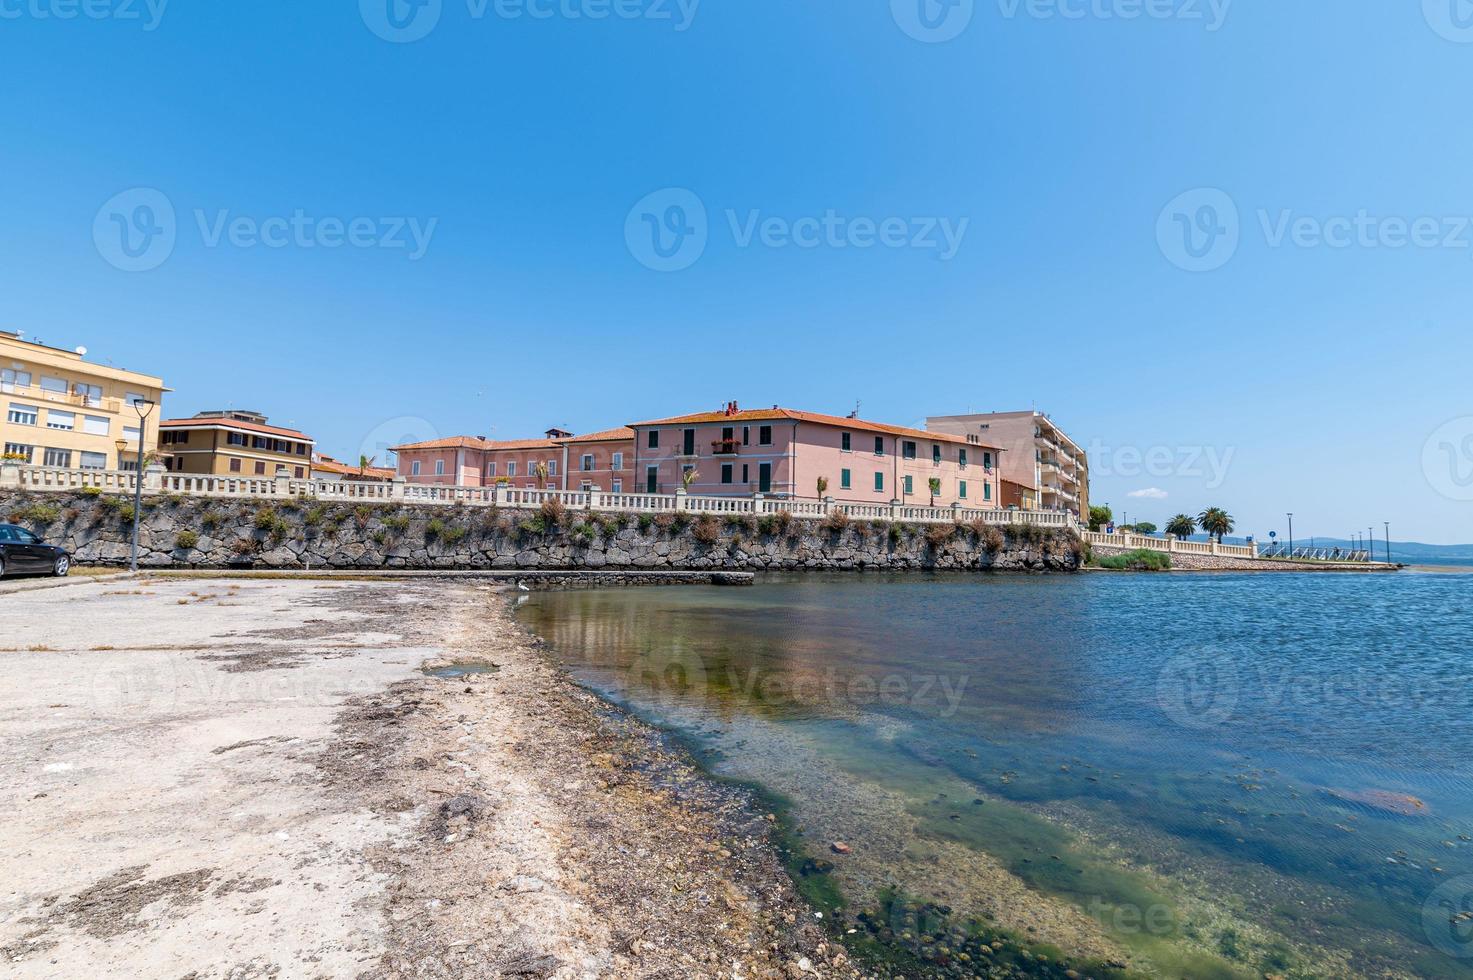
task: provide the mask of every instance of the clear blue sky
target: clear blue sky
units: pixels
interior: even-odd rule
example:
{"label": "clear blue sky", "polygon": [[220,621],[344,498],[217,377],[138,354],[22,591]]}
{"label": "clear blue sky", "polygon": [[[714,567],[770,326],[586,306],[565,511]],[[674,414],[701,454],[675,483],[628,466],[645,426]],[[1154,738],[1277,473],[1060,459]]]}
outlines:
{"label": "clear blue sky", "polygon": [[[1473,230],[1457,228],[1473,213],[1473,128],[1468,125],[1473,41],[1438,5],[1251,2],[1151,4],[1179,17],[1111,18],[1143,0],[1067,0],[1079,18],[1032,16],[1012,0],[980,0],[937,22],[951,40],[930,44],[915,1],[704,0],[688,18],[675,0],[620,0],[616,9],[657,16],[572,18],[560,11],[616,10],[615,0],[536,0],[554,16],[473,0],[397,10],[419,41],[398,43],[383,1],[237,4],[173,0],[156,20],[143,0],[104,19],[60,19],[70,0],[2,0],[0,42],[4,76],[2,326],[166,378],[170,416],[234,404],[310,430],[325,452],[352,458],[362,445],[427,433],[522,437],[556,424],[580,431],[722,404],[787,405],[911,424],[931,414],[1040,407],[1096,453],[1094,498],[1145,520],[1222,504],[1238,517],[1240,531],[1265,535],[1294,510],[1297,535],[1339,535],[1389,518],[1397,539],[1473,541],[1461,477],[1472,470]],[[780,247],[744,233],[752,219],[823,217],[903,220],[907,241],[935,218],[966,229],[953,257],[928,247]],[[309,220],[372,218],[372,241],[397,217],[434,227],[426,249],[321,247],[322,229],[276,248],[213,236],[221,216],[259,223],[300,213]],[[705,251],[680,271],[654,271],[638,201],[665,188],[685,189],[707,211]],[[137,188],[155,189],[175,212],[173,248],[155,269],[125,272],[115,219],[139,221]],[[1437,218],[1435,247],[1316,244],[1313,229],[1363,211],[1377,218]],[[1167,203],[1194,188],[1218,188],[1238,211],[1236,252],[1223,235],[1202,272],[1172,238],[1220,196]],[[1277,236],[1284,214],[1316,222],[1299,235]],[[663,222],[670,198],[657,196],[647,212]],[[1197,227],[1227,228],[1221,209]]]}

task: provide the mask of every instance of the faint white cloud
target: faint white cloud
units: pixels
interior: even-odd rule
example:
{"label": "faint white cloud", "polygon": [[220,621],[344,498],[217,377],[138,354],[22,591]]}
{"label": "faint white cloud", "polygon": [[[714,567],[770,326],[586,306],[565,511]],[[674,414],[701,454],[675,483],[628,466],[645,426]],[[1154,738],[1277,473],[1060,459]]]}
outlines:
{"label": "faint white cloud", "polygon": [[1157,500],[1166,499],[1169,495],[1167,491],[1154,487],[1129,492],[1128,496],[1132,498],[1141,498]]}

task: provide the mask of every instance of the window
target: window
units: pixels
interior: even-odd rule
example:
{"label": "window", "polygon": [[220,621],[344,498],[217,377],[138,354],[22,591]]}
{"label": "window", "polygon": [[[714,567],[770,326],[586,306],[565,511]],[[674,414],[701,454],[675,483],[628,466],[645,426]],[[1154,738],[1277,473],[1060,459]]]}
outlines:
{"label": "window", "polygon": [[772,425],[759,426],[758,440],[760,446],[769,446],[773,444]]}
{"label": "window", "polygon": [[621,471],[623,468],[623,464],[624,454],[621,452],[617,452],[612,454],[611,470],[616,471]]}
{"label": "window", "polygon": [[44,391],[62,394],[66,393],[68,389],[67,384],[64,379],[46,376],[42,376],[40,380],[40,388]]}
{"label": "window", "polygon": [[696,430],[692,428],[683,430],[682,455],[689,456],[695,456],[695,438]]}
{"label": "window", "polygon": [[[229,471],[233,473],[237,473],[241,472],[242,466],[241,467],[242,461],[238,458],[233,458],[229,460]],[[416,473],[417,471],[418,463],[415,463]]]}
{"label": "window", "polygon": [[722,432],[721,441],[725,443],[730,443],[735,440],[734,427],[727,426],[729,427],[723,427]]}
{"label": "window", "polygon": [[849,432],[841,432],[841,451],[846,452],[852,452],[852,434]]}
{"label": "window", "polygon": [[648,432],[647,443],[647,447],[651,449],[655,449],[659,448],[659,430],[652,429]]}
{"label": "window", "polygon": [[86,470],[102,470],[107,468],[107,458],[106,453],[83,451],[80,454],[80,468]]}
{"label": "window", "polygon": [[990,501],[992,498],[992,483],[984,483],[984,500]]}
{"label": "window", "polygon": [[658,465],[647,465],[646,484],[646,492],[653,494],[658,492]]}
{"label": "window", "polygon": [[992,452],[984,452],[983,457],[983,462],[984,468],[990,470],[992,467]]}
{"label": "window", "polygon": [[912,495],[914,491],[913,486],[913,476],[908,474],[903,477],[903,491],[905,495]]}
{"label": "window", "polygon": [[750,445],[750,426],[744,425],[742,428],[742,443],[745,447]]}
{"label": "window", "polygon": [[917,444],[913,441],[904,441],[902,444],[902,458],[909,460],[914,460],[917,456]]}
{"label": "window", "polygon": [[445,471],[445,462],[442,458],[435,461],[435,476],[443,476]]}
{"label": "window", "polygon": [[885,489],[884,478],[884,473],[881,471],[875,471],[874,476],[874,491],[881,492]]}
{"label": "window", "polygon": [[750,480],[749,475],[749,464],[743,464],[741,482],[744,484],[749,484]]}
{"label": "window", "polygon": [[295,466],[294,469],[294,474],[297,479],[300,479],[304,477],[304,468],[301,466]]}
{"label": "window", "polygon": [[264,461],[257,461],[254,465],[254,473],[257,475],[265,475],[266,470]]}
{"label": "window", "polygon": [[47,448],[44,454],[43,465],[50,467],[58,467],[67,468],[71,467],[72,453],[70,450]]}
{"label": "window", "polygon": [[34,426],[38,424],[39,416],[39,408],[12,403],[9,408],[8,421],[13,424],[27,425]]}
{"label": "window", "polygon": [[958,460],[960,467],[964,468],[968,466],[968,452],[964,447],[958,450],[959,454]]}
{"label": "window", "polygon": [[964,479],[958,482],[958,497],[965,500],[967,496],[967,483]]}
{"label": "window", "polygon": [[594,456],[591,454],[584,454],[581,458],[581,470],[584,472],[590,472],[594,470]]}
{"label": "window", "polygon": [[877,456],[884,456],[884,437],[876,436],[874,440],[874,454]]}
{"label": "window", "polygon": [[728,485],[734,483],[734,466],[730,463],[723,463],[721,467],[721,483]]}
{"label": "window", "polygon": [[556,476],[558,469],[558,461],[555,459],[549,459],[547,462],[547,471],[549,476]]}
{"label": "window", "polygon": [[852,478],[850,469],[841,469],[841,478],[840,483],[841,489],[852,489]]}
{"label": "window", "polygon": [[[421,472],[421,462],[418,460],[413,460],[410,465],[410,474],[413,476],[419,476]],[[490,464],[494,475],[494,464]],[[233,460],[232,463],[238,463],[238,460]],[[233,468],[238,468],[238,466]]]}
{"label": "window", "polygon": [[623,494],[623,484],[622,479],[616,479],[618,478],[612,480],[612,488],[611,492],[615,494]]}
{"label": "window", "polygon": [[583,492],[589,492],[595,490],[595,485],[590,481],[585,480],[581,482],[580,489]]}
{"label": "window", "polygon": [[932,457],[933,465],[940,465],[942,458],[942,452],[939,444],[933,444],[932,449]]}
{"label": "window", "polygon": [[259,436],[253,436],[251,439],[251,447],[257,449],[264,449],[269,448],[269,441],[263,437]]}
{"label": "window", "polygon": [[[110,428],[110,420],[105,417],[101,417],[88,415],[84,417],[84,431],[88,434],[105,436],[109,434]],[[187,442],[187,433],[185,433],[186,439]]]}
{"label": "window", "polygon": [[507,477],[515,477],[517,474],[517,460],[509,460],[507,466]]}
{"label": "window", "polygon": [[46,428],[68,431],[75,430],[76,413],[55,410],[48,410]]}
{"label": "window", "polygon": [[227,434],[227,445],[231,446],[244,447],[247,445],[247,436],[241,433],[231,432]]}
{"label": "window", "polygon": [[9,393],[18,388],[28,388],[31,383],[31,376],[29,372],[17,369],[2,369],[0,373],[0,390]]}
{"label": "window", "polygon": [[4,446],[4,454],[8,457],[23,457],[24,463],[28,464],[32,463],[34,450],[33,446],[25,444],[7,443]]}
{"label": "window", "polygon": [[[140,441],[141,434],[139,427],[127,426],[123,426],[123,436],[125,440],[136,443]],[[184,441],[188,442],[186,437]]]}
{"label": "window", "polygon": [[81,383],[75,383],[72,389],[74,394],[82,398],[85,405],[89,407],[100,407],[102,400],[102,390],[100,386]]}
{"label": "window", "polygon": [[497,474],[497,463],[493,461],[487,464],[487,476],[494,478]]}
{"label": "window", "polygon": [[146,400],[146,396],[131,391],[126,393],[124,400],[126,405],[130,407],[135,406],[138,402]]}

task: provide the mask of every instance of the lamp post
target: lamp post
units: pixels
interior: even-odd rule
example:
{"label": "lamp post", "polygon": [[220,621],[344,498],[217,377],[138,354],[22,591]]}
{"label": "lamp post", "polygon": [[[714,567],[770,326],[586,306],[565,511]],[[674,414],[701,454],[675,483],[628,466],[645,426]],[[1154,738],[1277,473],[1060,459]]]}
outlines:
{"label": "lamp post", "polygon": [[1389,522],[1383,522],[1385,535],[1386,553],[1386,560],[1389,565],[1391,562],[1391,556],[1389,534]]}
{"label": "lamp post", "polygon": [[1289,555],[1288,557],[1292,559],[1294,551],[1293,542],[1293,514],[1291,512],[1287,514],[1289,530]]}
{"label": "lamp post", "polygon": [[155,404],[147,399],[138,399],[132,404],[139,415],[140,424],[138,433],[137,466],[135,477],[135,496],[133,512],[130,558],[130,571],[136,573],[138,569],[139,526],[141,515],[141,495],[144,478],[144,453],[143,448],[146,431],[146,421]]}

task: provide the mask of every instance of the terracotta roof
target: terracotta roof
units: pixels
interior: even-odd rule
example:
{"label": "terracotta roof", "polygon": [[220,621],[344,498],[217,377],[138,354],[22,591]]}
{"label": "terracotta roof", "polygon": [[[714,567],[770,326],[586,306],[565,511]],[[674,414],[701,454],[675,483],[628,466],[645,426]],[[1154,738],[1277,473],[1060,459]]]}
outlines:
{"label": "terracotta roof", "polygon": [[555,448],[559,443],[545,438],[539,439],[500,441],[486,440],[478,437],[458,436],[392,447],[389,451],[398,452],[409,450],[456,449],[471,449],[489,451],[510,451],[549,448]]}
{"label": "terracotta roof", "polygon": [[967,446],[973,446],[1000,451],[1000,447],[969,441],[966,437],[863,420],[788,409],[779,407],[774,409],[744,410],[731,414],[721,411],[694,414],[644,422],[631,423],[635,426],[721,424],[757,421],[796,421],[894,435]]}
{"label": "terracotta roof", "polygon": [[583,443],[613,441],[625,441],[632,440],[635,436],[634,430],[625,426],[598,432],[557,440],[562,443]]}
{"label": "terracotta roof", "polygon": [[393,480],[397,474],[395,470],[376,467],[369,467],[364,470],[331,458],[319,456],[313,460],[312,466],[314,470],[353,476],[362,476],[384,480]]}
{"label": "terracotta roof", "polygon": [[313,443],[312,439],[300,431],[228,418],[208,417],[204,418],[193,418],[162,420],[159,424],[161,428],[231,428],[243,431],[264,433],[286,437],[294,440]]}

